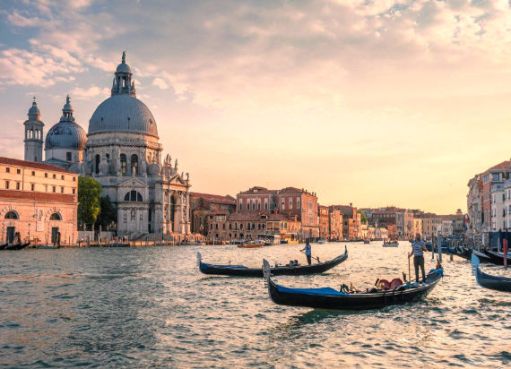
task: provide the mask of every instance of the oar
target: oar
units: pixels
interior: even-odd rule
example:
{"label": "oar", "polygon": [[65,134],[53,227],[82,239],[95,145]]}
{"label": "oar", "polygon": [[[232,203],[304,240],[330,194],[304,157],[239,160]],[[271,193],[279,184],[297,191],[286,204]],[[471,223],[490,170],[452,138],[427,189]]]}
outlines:
{"label": "oar", "polygon": [[410,260],[410,256],[408,256],[408,272],[410,282],[412,280],[411,275],[411,269]]}
{"label": "oar", "polygon": [[[319,263],[320,263],[319,258],[315,257],[311,255],[311,258],[315,260]],[[299,250],[303,253],[305,253],[303,250]]]}

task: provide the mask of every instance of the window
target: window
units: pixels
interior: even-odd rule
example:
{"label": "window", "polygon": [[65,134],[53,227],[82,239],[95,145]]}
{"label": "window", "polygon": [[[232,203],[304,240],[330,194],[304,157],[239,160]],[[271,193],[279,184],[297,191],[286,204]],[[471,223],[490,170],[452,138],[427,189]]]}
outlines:
{"label": "window", "polygon": [[98,174],[99,174],[100,159],[100,155],[98,153],[95,157],[95,173]]}
{"label": "window", "polygon": [[75,188],[72,189],[72,194],[75,194],[76,192]]}
{"label": "window", "polygon": [[21,170],[19,169],[17,169],[17,174],[21,174]]}
{"label": "window", "polygon": [[61,186],[61,193],[64,193],[64,188],[65,187]]}
{"label": "window", "polygon": [[45,173],[45,178],[48,178],[48,173]]}
{"label": "window", "polygon": [[70,152],[66,152],[66,160],[68,161],[72,161],[72,153]]}
{"label": "window", "polygon": [[77,181],[76,180],[76,177],[72,177],[73,182]]}
{"label": "window", "polygon": [[134,153],[131,157],[131,169],[132,175],[138,176],[138,156],[135,154]]}
{"label": "window", "polygon": [[19,219],[19,217],[17,213],[18,212],[12,211],[10,211],[6,213],[5,218],[6,219],[11,219],[15,220]]}
{"label": "window", "polygon": [[6,173],[10,173],[10,169],[8,166],[6,169]]}
{"label": "window", "polygon": [[134,190],[132,190],[125,195],[124,201],[137,202],[142,202],[143,200],[143,199],[140,193]]}
{"label": "window", "polygon": [[52,213],[50,217],[50,220],[59,221],[63,220],[62,219],[61,215],[59,214],[61,213],[56,212],[54,213]]}
{"label": "window", "polygon": [[21,186],[20,182],[16,182],[16,190],[20,190]]}
{"label": "window", "polygon": [[10,185],[9,181],[5,181],[5,188],[8,189],[9,189],[9,185]]}
{"label": "window", "polygon": [[124,175],[122,176],[127,175],[127,159],[125,154],[120,154],[121,170],[121,174]]}
{"label": "window", "polygon": [[56,191],[56,186],[52,186],[52,189],[55,194]]}
{"label": "window", "polygon": [[64,180],[65,179],[64,175],[61,175],[61,180]]}
{"label": "window", "polygon": [[53,176],[53,179],[56,179],[56,174],[53,174],[52,178]]}
{"label": "window", "polygon": [[35,176],[35,171],[30,172],[32,173],[32,176]]}
{"label": "window", "polygon": [[31,186],[31,191],[35,191],[35,184],[32,183]]}

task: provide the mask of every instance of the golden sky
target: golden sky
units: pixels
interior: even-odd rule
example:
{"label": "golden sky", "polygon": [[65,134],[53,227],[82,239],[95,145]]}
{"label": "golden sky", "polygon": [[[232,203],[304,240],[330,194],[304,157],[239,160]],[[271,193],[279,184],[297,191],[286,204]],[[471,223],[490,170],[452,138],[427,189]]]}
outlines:
{"label": "golden sky", "polygon": [[139,98],[149,106],[157,120],[160,137],[166,151],[179,160],[181,170],[190,173],[194,191],[233,195],[255,184],[275,188],[294,186],[316,192],[322,204],[354,203],[358,207],[393,205],[446,213],[466,208],[467,182],[474,174],[511,157],[507,135],[511,117],[511,32],[511,15],[508,1],[209,1],[193,2],[171,1],[38,1],[30,2],[3,2],[0,14],[0,98],[5,136],[0,138],[0,155],[22,157],[22,126],[33,95],[37,96],[47,130],[58,120],[65,95],[70,92],[77,120],[85,129],[96,106],[109,95],[112,74],[123,50],[127,50],[127,61],[133,69]]}

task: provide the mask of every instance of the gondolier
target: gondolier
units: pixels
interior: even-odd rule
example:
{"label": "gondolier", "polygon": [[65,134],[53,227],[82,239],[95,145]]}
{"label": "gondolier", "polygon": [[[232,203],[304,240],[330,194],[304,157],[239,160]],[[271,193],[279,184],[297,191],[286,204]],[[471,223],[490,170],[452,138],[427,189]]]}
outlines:
{"label": "gondolier", "polygon": [[308,239],[307,239],[305,247],[300,251],[304,251],[305,254],[307,259],[308,265],[311,265],[312,262],[311,257],[312,259],[311,246]]}
{"label": "gondolier", "polygon": [[424,241],[421,240],[420,234],[416,234],[416,237],[414,241],[412,241],[412,251],[408,254],[409,259],[412,255],[413,257],[416,280],[417,283],[419,283],[419,266],[421,269],[423,283],[426,279],[424,261],[424,251],[427,251]]}

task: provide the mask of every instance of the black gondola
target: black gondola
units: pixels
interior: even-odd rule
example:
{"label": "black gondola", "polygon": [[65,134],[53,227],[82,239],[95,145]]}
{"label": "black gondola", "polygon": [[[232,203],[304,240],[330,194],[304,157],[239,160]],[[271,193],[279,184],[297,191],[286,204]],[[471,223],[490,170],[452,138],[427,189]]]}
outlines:
{"label": "black gondola", "polygon": [[16,244],[8,245],[3,249],[5,250],[20,250],[25,248],[29,246],[30,244],[30,242],[25,242],[27,243],[20,243]]}
{"label": "black gondola", "polygon": [[269,270],[265,268],[265,277],[268,285],[269,295],[274,302],[281,305],[295,306],[326,309],[349,310],[364,310],[381,308],[392,305],[413,302],[425,297],[437,284],[441,278],[443,273],[442,268],[433,270],[427,274],[426,283],[422,284],[412,283],[403,285],[392,290],[379,290],[376,292],[355,292],[351,293],[341,292],[329,287],[323,288],[289,288],[277,284],[272,280]]}
{"label": "black gondola", "polygon": [[475,275],[477,283],[483,287],[490,289],[506,292],[511,292],[511,278],[503,277],[499,276],[495,276],[482,272],[479,267],[480,262],[478,257],[473,254],[472,259],[472,264],[475,270]]}
{"label": "black gondola", "polygon": [[[270,269],[273,275],[306,275],[323,273],[337,266],[348,258],[348,252],[346,247],[345,252],[335,258],[328,261],[310,265],[282,266],[277,266]],[[263,277],[263,268],[249,268],[243,265],[222,265],[203,263],[202,260],[201,255],[198,251],[197,256],[197,260],[200,271],[205,274],[212,275],[222,275],[248,277]]]}
{"label": "black gondola", "polygon": [[[484,252],[491,262],[497,265],[503,265],[504,263],[504,256],[502,252],[499,252],[495,250],[491,250],[486,249]],[[507,261],[508,265],[511,265],[511,255],[507,253]]]}
{"label": "black gondola", "polygon": [[472,252],[472,250],[466,247],[461,246],[457,246],[454,250],[456,255],[465,259],[470,260]]}
{"label": "black gondola", "polygon": [[490,258],[484,253],[476,250],[472,250],[472,255],[474,255],[478,257],[480,261],[480,262],[485,263],[491,263],[491,258]]}
{"label": "black gondola", "polygon": [[9,243],[5,243],[0,245],[0,250],[2,250],[6,248],[8,244]]}

